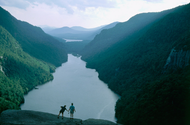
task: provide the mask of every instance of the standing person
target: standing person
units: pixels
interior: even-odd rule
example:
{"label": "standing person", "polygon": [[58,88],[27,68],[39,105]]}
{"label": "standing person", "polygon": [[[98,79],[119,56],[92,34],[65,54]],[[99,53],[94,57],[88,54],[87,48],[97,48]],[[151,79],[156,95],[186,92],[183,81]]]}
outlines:
{"label": "standing person", "polygon": [[61,110],[59,112],[58,117],[59,119],[59,116],[62,112],[62,120],[63,118],[63,114],[65,110],[69,112],[66,108],[66,105],[62,106],[61,105]]}
{"label": "standing person", "polygon": [[76,113],[75,106],[74,108],[73,103],[71,103],[71,105],[69,109],[70,113],[70,119],[73,119],[73,115],[75,111]]}

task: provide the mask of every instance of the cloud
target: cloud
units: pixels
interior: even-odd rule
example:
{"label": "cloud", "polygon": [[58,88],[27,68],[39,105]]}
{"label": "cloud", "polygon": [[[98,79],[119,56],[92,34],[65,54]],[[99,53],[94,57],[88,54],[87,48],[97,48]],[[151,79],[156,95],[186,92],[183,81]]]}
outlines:
{"label": "cloud", "polygon": [[163,2],[163,0],[143,0],[145,1],[155,3]]}
{"label": "cloud", "polygon": [[160,11],[173,8],[183,4],[189,3],[189,0],[179,0],[181,1],[175,0],[0,0],[0,5],[8,11],[19,20],[25,21],[37,26],[46,25],[54,27],[73,26],[81,26],[91,28],[111,23],[117,21],[122,22],[126,21],[133,16],[139,13],[148,12],[160,12]]}
{"label": "cloud", "polygon": [[25,9],[30,6],[30,3],[28,1],[22,0],[0,0],[0,5],[5,6],[15,7],[23,9]]}
{"label": "cloud", "polygon": [[0,5],[6,6],[10,6],[15,7],[22,9],[25,9],[31,5],[35,6],[37,4],[45,4],[51,6],[57,6],[66,9],[68,13],[73,13],[73,7],[78,8],[80,10],[84,10],[89,7],[99,8],[100,7],[107,8],[111,8],[115,7],[116,3],[116,0],[1,0],[0,3]]}

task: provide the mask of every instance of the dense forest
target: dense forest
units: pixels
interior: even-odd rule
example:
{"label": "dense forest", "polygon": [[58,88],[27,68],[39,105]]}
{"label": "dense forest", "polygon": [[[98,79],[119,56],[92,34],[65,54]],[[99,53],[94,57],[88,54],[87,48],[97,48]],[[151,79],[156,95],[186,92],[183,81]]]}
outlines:
{"label": "dense forest", "polygon": [[38,59],[31,57],[29,54],[25,53],[19,44],[19,42],[15,40],[9,32],[1,26],[0,27],[0,69],[1,67],[0,76],[0,112],[7,109],[12,109],[14,108],[19,109],[19,105],[24,102],[23,98],[24,94],[25,94],[36,86],[40,84],[42,84],[53,79],[53,77],[51,73],[55,70],[55,66],[38,60]]}
{"label": "dense forest", "polygon": [[24,95],[34,88],[38,85],[43,84],[53,79],[52,73],[54,72],[56,67],[61,65],[62,63],[67,61],[67,55],[66,48],[64,43],[65,41],[53,37],[43,32],[43,30],[38,27],[33,26],[29,23],[20,21],[13,17],[11,14],[0,7],[0,113],[7,109],[20,109],[20,104],[24,102]]}
{"label": "dense forest", "polygon": [[189,67],[190,51],[190,16],[188,12],[190,12],[190,3],[176,8],[158,13],[148,13],[136,15],[126,22],[117,24],[116,26],[111,29],[105,30],[95,37],[93,41],[88,44],[81,53],[82,55],[82,59],[86,61],[89,68],[94,68],[98,71],[100,79],[107,83],[110,88],[121,96],[116,105],[115,109],[118,122],[127,125],[161,125],[175,125],[190,124],[190,107],[189,109],[190,101],[190,65]]}

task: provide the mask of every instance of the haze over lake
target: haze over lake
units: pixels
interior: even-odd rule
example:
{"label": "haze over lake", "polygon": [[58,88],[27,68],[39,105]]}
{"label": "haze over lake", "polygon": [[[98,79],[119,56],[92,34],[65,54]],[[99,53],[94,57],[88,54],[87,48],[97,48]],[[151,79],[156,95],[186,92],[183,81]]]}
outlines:
{"label": "haze over lake", "polygon": [[63,39],[67,41],[65,42],[82,42],[84,40],[79,40],[67,39]]}
{"label": "haze over lake", "polygon": [[[43,85],[36,87],[39,89],[34,89],[25,96],[25,103],[21,107],[22,110],[31,110],[47,112],[59,115],[60,106],[67,105],[67,110],[72,102],[76,108],[76,111],[74,115],[75,118],[79,118],[84,120],[90,118],[110,120],[115,122],[115,106],[116,102],[119,98],[119,96],[112,92],[105,83],[98,79],[98,73],[93,69],[88,69],[84,66],[86,66],[86,62],[82,61],[80,58],[69,54],[68,57],[68,62],[64,63],[61,67],[57,68],[55,74],[53,72],[54,80]],[[65,110],[64,116],[69,118],[69,115]]]}

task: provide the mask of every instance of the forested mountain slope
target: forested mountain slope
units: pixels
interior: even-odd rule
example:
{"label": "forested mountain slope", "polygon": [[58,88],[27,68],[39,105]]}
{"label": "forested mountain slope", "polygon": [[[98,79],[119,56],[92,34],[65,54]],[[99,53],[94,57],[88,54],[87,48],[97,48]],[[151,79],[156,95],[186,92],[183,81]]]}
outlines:
{"label": "forested mountain slope", "polygon": [[[146,18],[140,18],[137,22],[129,23],[129,26],[121,30],[119,27],[120,23],[111,29],[101,32],[86,48],[83,52],[83,58],[87,63],[87,67],[94,68],[98,71],[100,79],[106,82],[110,88],[121,95],[121,99],[117,102],[116,109],[116,115],[119,123],[133,125],[143,125],[148,124],[161,125],[176,125],[189,124],[190,110],[189,106],[190,98],[190,68],[189,64],[190,54],[190,16],[188,12],[190,12],[190,4],[188,4],[168,11],[157,19],[147,23],[145,27],[137,24],[141,22],[145,22]],[[132,27],[132,30],[128,31],[128,27]]]}
{"label": "forested mountain slope", "polygon": [[15,40],[9,32],[1,26],[0,27],[0,112],[7,109],[19,109],[19,105],[24,101],[24,94],[25,94],[36,86],[40,84],[42,84],[53,79],[53,77],[51,73],[49,73],[55,70],[55,66],[40,61],[35,58],[32,57],[28,54],[24,52],[19,44],[19,42]]}
{"label": "forested mountain slope", "polygon": [[26,52],[32,56],[39,59],[52,64],[56,66],[60,66],[61,64],[67,60],[67,55],[65,51],[65,47],[64,44],[56,40],[52,37],[43,32],[43,30],[38,27],[33,26],[30,24],[29,23],[20,21],[13,17],[10,13],[6,11],[2,8],[0,6],[0,25],[2,25],[19,43],[25,52]]}
{"label": "forested mountain slope", "polygon": [[171,12],[176,10],[180,8],[180,7],[165,11],[158,13],[142,13],[134,16],[127,21],[123,23],[119,23],[114,27],[110,29],[106,29],[104,30],[93,39],[91,43],[86,46],[82,52],[83,59],[92,57],[96,54],[105,50],[118,42],[122,41],[124,39],[139,39],[137,38],[146,31],[151,25],[157,21],[158,21],[164,16]]}

